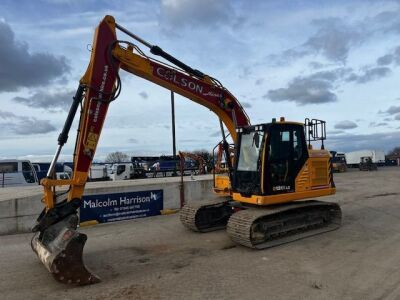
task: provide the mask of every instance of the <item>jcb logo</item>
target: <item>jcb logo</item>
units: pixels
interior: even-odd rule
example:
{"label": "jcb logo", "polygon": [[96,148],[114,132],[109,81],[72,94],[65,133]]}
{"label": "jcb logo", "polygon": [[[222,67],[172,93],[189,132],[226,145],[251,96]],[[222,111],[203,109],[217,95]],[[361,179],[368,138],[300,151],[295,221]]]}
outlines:
{"label": "jcb logo", "polygon": [[85,146],[85,148],[91,150],[95,150],[97,143],[99,135],[94,133],[89,133],[88,136]]}
{"label": "jcb logo", "polygon": [[279,185],[281,186],[273,186],[273,191],[287,191],[291,189],[291,186]]}

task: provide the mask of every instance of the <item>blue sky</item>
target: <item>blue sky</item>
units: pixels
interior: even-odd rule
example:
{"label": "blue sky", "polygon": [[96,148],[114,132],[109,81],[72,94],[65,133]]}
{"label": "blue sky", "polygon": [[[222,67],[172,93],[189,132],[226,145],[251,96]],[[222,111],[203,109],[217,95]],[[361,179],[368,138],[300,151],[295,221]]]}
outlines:
{"label": "blue sky", "polygon": [[[268,122],[275,117],[285,116],[287,120],[302,121],[307,117],[327,120],[329,149],[341,151],[370,148],[387,150],[400,145],[400,95],[398,82],[400,59],[400,1],[236,1],[218,0],[105,1],[81,0],[4,1],[0,3],[0,109],[0,157],[7,158],[26,157],[36,160],[49,160],[56,147],[56,141],[65,119],[75,89],[88,64],[94,29],[106,14],[112,14],[118,23],[151,43],[156,44],[186,63],[220,80],[244,105],[252,123]],[[118,150],[137,155],[171,153],[170,91],[121,71],[123,87],[121,96],[111,105],[95,159],[100,161],[110,152]],[[211,111],[176,95],[177,148],[181,150],[211,149],[218,141],[218,119]],[[74,129],[63,153],[66,160],[70,157],[74,143]],[[122,33],[117,33],[119,37],[127,39]]]}

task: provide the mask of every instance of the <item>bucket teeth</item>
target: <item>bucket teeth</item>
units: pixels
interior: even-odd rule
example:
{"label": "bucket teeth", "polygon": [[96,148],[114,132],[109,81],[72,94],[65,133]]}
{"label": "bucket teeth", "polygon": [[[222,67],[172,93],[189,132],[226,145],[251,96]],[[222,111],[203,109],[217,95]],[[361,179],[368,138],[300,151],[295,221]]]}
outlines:
{"label": "bucket teeth", "polygon": [[[49,227],[43,235],[41,240],[36,236],[32,241],[32,248],[44,265],[57,281],[67,284],[76,285],[86,285],[100,282],[100,278],[93,274],[85,267],[82,256],[83,254],[83,249],[87,239],[86,235],[79,232],[72,228],[65,227],[60,229],[60,223],[59,223],[53,228]],[[67,220],[61,222],[69,222]],[[47,239],[51,236],[51,240]]]}

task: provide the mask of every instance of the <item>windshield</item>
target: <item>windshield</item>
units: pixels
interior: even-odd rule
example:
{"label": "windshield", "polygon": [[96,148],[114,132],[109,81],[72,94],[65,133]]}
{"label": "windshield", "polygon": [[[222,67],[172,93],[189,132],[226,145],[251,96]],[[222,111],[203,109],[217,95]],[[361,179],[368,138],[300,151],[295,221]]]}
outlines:
{"label": "windshield", "polygon": [[251,132],[247,134],[242,134],[241,138],[241,142],[239,156],[238,167],[238,171],[257,171],[257,167],[259,156],[260,150],[261,150],[264,133],[262,132],[258,132],[259,137],[258,141],[259,141],[257,146],[257,140],[255,137],[256,132]]}
{"label": "windshield", "polygon": [[341,162],[345,163],[346,161],[344,156],[339,156],[337,155],[333,157],[332,162],[337,163],[337,162]]}

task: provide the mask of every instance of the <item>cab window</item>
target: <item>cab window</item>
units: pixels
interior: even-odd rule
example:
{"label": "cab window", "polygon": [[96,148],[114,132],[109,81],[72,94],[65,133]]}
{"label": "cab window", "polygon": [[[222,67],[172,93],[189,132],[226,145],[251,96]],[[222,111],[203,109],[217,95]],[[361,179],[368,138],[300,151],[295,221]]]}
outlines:
{"label": "cab window", "polygon": [[125,170],[126,169],[125,165],[118,165],[117,170],[117,175],[118,175],[122,174]]}
{"label": "cab window", "polygon": [[22,162],[22,172],[24,177],[26,181],[26,182],[30,183],[34,183],[35,182],[35,178],[31,165],[27,162]]}
{"label": "cab window", "polygon": [[16,162],[3,162],[5,163],[0,163],[0,173],[11,173],[18,172],[18,163]]}

